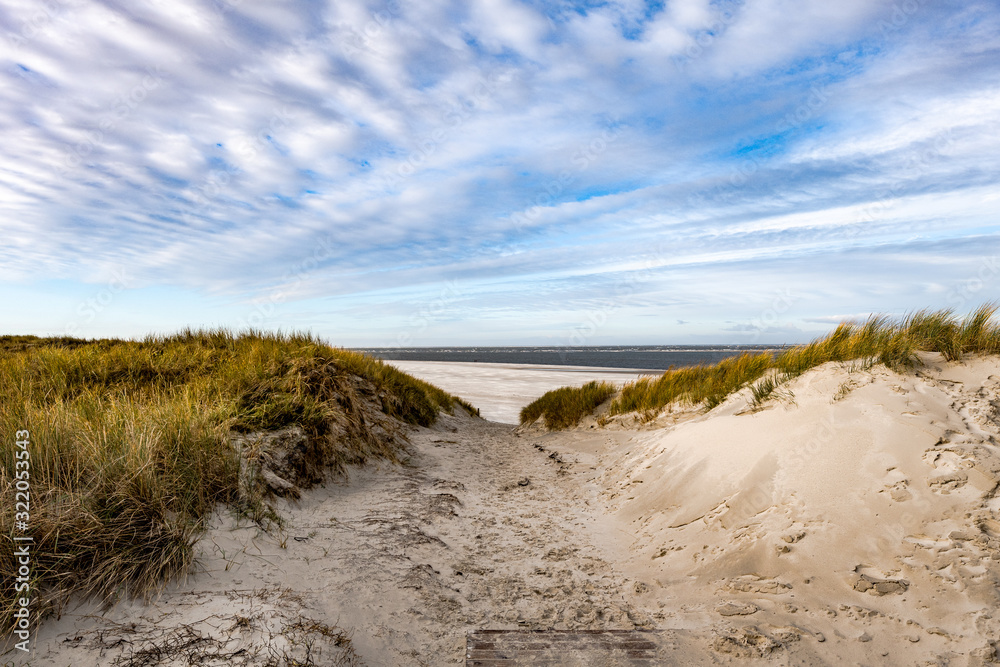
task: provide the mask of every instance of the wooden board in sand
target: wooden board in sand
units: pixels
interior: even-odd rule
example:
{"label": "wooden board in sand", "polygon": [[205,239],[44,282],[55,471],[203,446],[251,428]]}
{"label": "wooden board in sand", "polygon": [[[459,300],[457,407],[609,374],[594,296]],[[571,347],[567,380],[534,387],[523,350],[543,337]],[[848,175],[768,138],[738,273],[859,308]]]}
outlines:
{"label": "wooden board in sand", "polygon": [[596,659],[601,659],[601,664],[626,665],[663,665],[658,632],[654,630],[481,630],[467,634],[466,649],[466,667],[483,667],[521,665],[565,664],[569,658],[579,665],[581,658],[587,664]]}

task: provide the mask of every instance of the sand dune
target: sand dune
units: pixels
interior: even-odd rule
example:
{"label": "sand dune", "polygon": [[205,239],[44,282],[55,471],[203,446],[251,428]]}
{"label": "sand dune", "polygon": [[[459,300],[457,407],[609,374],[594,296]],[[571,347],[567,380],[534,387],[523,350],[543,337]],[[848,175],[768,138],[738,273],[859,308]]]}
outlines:
{"label": "sand dune", "polygon": [[[201,543],[202,572],[172,587],[149,606],[124,602],[101,616],[90,606],[43,626],[34,665],[112,664],[124,655],[162,655],[161,664],[180,664],[207,647],[238,656],[203,664],[265,664],[259,657],[311,641],[331,664],[416,665],[463,664],[465,633],[475,628],[659,629],[664,664],[981,665],[995,658],[1000,628],[1000,447],[1000,359],[990,358],[945,365],[937,355],[923,355],[925,365],[908,374],[828,363],[787,384],[785,396],[752,413],[745,392],[708,413],[673,413],[643,426],[621,419],[605,430],[590,421],[573,431],[552,433],[455,416],[411,433],[411,458],[406,465],[354,471],[349,481],[306,492],[300,504],[283,506],[288,534],[272,537],[222,518]],[[339,641],[333,627],[350,633],[351,647]],[[565,664],[589,664],[584,657],[565,655]]]}
{"label": "sand dune", "polygon": [[[1000,480],[999,415],[1000,359],[981,359],[962,364],[942,364],[939,355],[924,355],[925,367],[905,376],[882,369],[851,372],[849,366],[832,363],[809,372],[787,386],[790,394],[761,412],[748,413],[748,395],[736,395],[714,411],[665,428],[654,427],[603,453],[599,481],[609,507],[634,535],[625,571],[646,573],[677,610],[697,609],[747,620],[770,630],[792,628],[803,637],[825,637],[830,657],[862,661],[880,657],[899,665],[992,654],[1000,629],[997,611],[1000,600],[1000,498],[995,497]],[[673,610],[668,618],[686,625],[688,613]]]}

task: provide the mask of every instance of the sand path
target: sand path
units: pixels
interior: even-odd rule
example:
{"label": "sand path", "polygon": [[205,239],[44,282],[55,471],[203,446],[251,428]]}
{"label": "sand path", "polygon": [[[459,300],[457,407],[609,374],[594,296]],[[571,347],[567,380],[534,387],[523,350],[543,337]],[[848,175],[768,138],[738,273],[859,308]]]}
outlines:
{"label": "sand path", "polygon": [[[630,628],[651,626],[654,620],[627,602],[635,585],[610,565],[598,538],[608,539],[596,503],[579,502],[579,496],[597,492],[576,485],[561,458],[512,433],[511,426],[484,421],[444,417],[436,428],[413,435],[412,458],[403,466],[358,471],[347,485],[332,485],[311,495],[294,515],[293,533],[313,536],[295,547],[294,559],[309,560],[316,579],[316,593],[328,617],[354,629],[354,648],[372,664],[461,664],[464,660],[465,632],[475,628]],[[274,584],[290,585],[286,577]]]}
{"label": "sand path", "polygon": [[[175,583],[149,604],[125,600],[105,612],[89,603],[40,629],[32,665],[169,665],[196,664],[257,665],[272,659],[309,655],[320,664],[423,665],[465,664],[465,635],[473,629],[626,629],[655,627],[657,620],[628,601],[641,585],[618,572],[611,563],[616,547],[629,541],[605,516],[587,464],[572,465],[528,436],[517,436],[510,425],[444,414],[433,428],[412,431],[409,460],[399,466],[385,464],[351,471],[350,479],[308,491],[298,503],[279,507],[287,522],[283,535],[270,535],[222,516],[198,546],[200,569],[184,582]],[[353,650],[345,646],[337,628],[349,633]],[[591,664],[568,658],[566,664]]]}

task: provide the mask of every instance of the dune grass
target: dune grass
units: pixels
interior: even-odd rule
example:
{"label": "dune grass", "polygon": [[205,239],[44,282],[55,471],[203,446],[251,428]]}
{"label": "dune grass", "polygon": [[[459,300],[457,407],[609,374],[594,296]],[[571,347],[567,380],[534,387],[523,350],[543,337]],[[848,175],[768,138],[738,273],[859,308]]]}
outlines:
{"label": "dune grass", "polygon": [[788,374],[779,372],[772,372],[764,375],[761,379],[754,383],[750,384],[751,394],[751,407],[755,409],[761,408],[764,404],[778,396],[790,397],[789,393],[780,391],[780,387],[792,377]]}
{"label": "dune grass", "polygon": [[[15,529],[15,431],[30,431],[30,534],[34,537],[32,588],[44,610],[76,594],[110,596],[148,592],[190,566],[194,543],[214,508],[225,504],[259,521],[268,517],[263,489],[248,483],[230,434],[300,426],[311,440],[321,440],[335,469],[372,458],[395,459],[398,452],[383,439],[365,436],[367,427],[355,401],[373,401],[383,413],[412,424],[431,425],[440,410],[451,411],[458,399],[373,358],[326,345],[308,335],[236,334],[220,330],[183,333],[137,341],[0,337],[0,490],[6,510],[0,515],[0,534],[12,537],[23,533]],[[16,597],[12,584],[0,591],[0,622],[8,633]],[[17,567],[9,545],[0,551],[0,581],[13,582]],[[334,428],[353,418],[353,430]]]}
{"label": "dune grass", "polygon": [[[624,385],[609,407],[608,416],[638,412],[652,417],[669,404],[683,404],[710,409],[720,404],[731,394],[750,384],[754,403],[757,407],[767,400],[781,384],[821,364],[833,361],[860,361],[865,364],[882,364],[899,371],[915,364],[918,351],[940,352],[948,361],[957,361],[967,354],[1000,354],[1000,328],[994,320],[998,305],[988,303],[961,320],[949,310],[915,312],[897,320],[877,315],[862,323],[842,323],[830,334],[807,344],[784,349],[776,356],[768,352],[754,354],[746,353],[714,364],[672,369],[655,378],[644,378]],[[582,389],[562,388],[542,396],[522,411],[521,423],[530,423],[544,412],[547,424],[563,424],[562,428],[576,424],[580,419],[575,406],[583,402]],[[571,405],[571,411],[564,417],[557,411]]]}
{"label": "dune grass", "polygon": [[605,382],[592,381],[580,387],[564,387],[547,393],[523,408],[520,413],[520,420],[522,424],[532,423],[540,417],[544,415],[545,426],[550,429],[566,428],[578,424],[582,417],[593,412],[595,408],[615,394],[617,390],[616,385]]}

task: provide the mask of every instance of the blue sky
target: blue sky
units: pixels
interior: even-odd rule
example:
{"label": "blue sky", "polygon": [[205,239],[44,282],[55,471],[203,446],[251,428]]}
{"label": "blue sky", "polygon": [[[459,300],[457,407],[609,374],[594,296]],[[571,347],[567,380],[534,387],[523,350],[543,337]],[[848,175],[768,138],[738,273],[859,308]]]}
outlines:
{"label": "blue sky", "polygon": [[134,337],[191,326],[307,330],[343,346],[537,344],[541,345],[800,342],[823,333],[842,318],[947,306],[961,313],[1000,297],[1000,8],[998,2],[731,0],[545,2],[540,0],[303,1],[221,0],[0,1],[0,294],[4,333]]}

